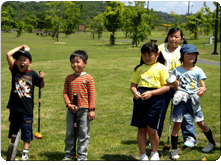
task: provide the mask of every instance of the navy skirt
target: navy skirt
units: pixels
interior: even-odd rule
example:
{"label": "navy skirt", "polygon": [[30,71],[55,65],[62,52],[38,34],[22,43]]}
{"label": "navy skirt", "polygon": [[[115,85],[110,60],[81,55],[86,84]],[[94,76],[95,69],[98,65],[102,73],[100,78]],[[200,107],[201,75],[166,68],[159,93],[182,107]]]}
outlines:
{"label": "navy skirt", "polygon": [[[163,95],[159,95],[157,96],[153,96],[149,99],[148,100],[144,100],[138,99],[140,100],[133,99],[134,103],[133,112],[130,125],[133,126],[135,126],[139,128],[145,128],[148,126],[154,129],[157,129],[158,125],[158,121],[160,117],[160,113],[162,108],[163,102]],[[155,88],[153,88],[139,87],[138,90],[141,94],[147,91],[155,90]]]}

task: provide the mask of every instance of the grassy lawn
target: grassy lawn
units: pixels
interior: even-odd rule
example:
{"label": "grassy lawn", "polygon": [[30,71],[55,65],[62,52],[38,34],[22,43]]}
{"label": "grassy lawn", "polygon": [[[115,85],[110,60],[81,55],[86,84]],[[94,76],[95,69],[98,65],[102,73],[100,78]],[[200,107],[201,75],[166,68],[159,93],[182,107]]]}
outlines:
{"label": "grassy lawn", "polygon": [[[131,46],[131,39],[125,38],[123,32],[116,32],[116,42],[116,46],[109,46],[109,32],[105,32],[100,40],[90,40],[90,33],[71,34],[68,39],[61,33],[59,43],[55,43],[52,37],[25,33],[20,38],[16,38],[16,33],[1,33],[1,156],[6,160],[7,151],[10,141],[7,137],[9,128],[8,116],[10,111],[6,108],[8,102],[11,86],[11,74],[8,68],[6,57],[6,53],[13,48],[25,44],[31,48],[30,52],[34,61],[30,68],[37,72],[40,70],[44,71],[46,84],[42,91],[41,122],[41,132],[43,135],[43,140],[35,140],[31,142],[29,160],[47,160],[51,161],[58,160],[62,160],[64,156],[64,142],[66,130],[66,109],[63,98],[63,89],[65,77],[73,72],[70,66],[69,58],[71,53],[79,49],[86,50],[89,56],[88,64],[84,70],[92,75],[95,81],[96,95],[96,119],[91,124],[91,138],[88,153],[88,160],[139,160],[139,151],[136,139],[137,135],[137,128],[129,126],[133,107],[132,96],[129,87],[133,69],[140,62],[140,48],[144,42],[140,43],[136,49]],[[204,70],[208,79],[206,81],[207,92],[201,99],[201,107],[207,124],[212,130],[216,144],[215,150],[211,153],[202,153],[201,150],[207,143],[206,138],[200,129],[196,126],[196,134],[198,142],[197,146],[193,148],[182,149],[183,143],[182,136],[180,132],[178,147],[180,150],[180,160],[198,160],[202,157],[206,157],[209,160],[217,160],[220,156],[220,67],[201,64],[196,64]],[[199,58],[205,59],[220,62],[220,56],[211,56],[213,49],[213,45],[203,45],[208,42],[208,37],[200,36],[198,40],[188,40],[188,42],[196,45],[200,54]],[[160,142],[159,151],[161,160],[171,160],[168,152],[162,151],[162,147],[166,144],[168,132],[169,120],[169,113],[167,113],[164,129]],[[34,114],[33,133],[37,132],[38,94],[38,88],[35,88],[35,103]],[[163,32],[153,31],[149,38],[159,39],[157,43],[161,44],[165,39],[167,33]],[[18,150],[22,151],[24,142],[20,141]],[[151,149],[147,146],[147,154],[150,155]],[[220,51],[220,45],[218,42],[218,54]],[[184,35],[188,39],[188,32]],[[20,159],[21,154],[15,158]],[[126,43],[122,40],[130,40]]]}

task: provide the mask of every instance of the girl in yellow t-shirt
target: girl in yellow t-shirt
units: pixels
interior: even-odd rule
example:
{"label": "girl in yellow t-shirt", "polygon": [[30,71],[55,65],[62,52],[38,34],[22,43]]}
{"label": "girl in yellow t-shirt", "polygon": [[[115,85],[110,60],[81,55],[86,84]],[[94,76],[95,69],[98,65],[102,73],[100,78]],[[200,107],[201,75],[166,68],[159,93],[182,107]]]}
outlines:
{"label": "girl in yellow t-shirt", "polygon": [[131,79],[131,85],[130,89],[134,96],[134,103],[133,112],[130,125],[138,127],[138,132],[137,136],[138,146],[140,150],[140,160],[148,160],[148,156],[146,154],[146,144],[147,132],[149,137],[152,151],[150,160],[159,160],[158,147],[159,143],[159,139],[157,131],[157,126],[160,115],[160,113],[163,103],[163,98],[162,94],[169,91],[170,87],[167,85],[166,80],[169,76],[166,67],[163,65],[165,61],[163,57],[160,53],[156,44],[151,42],[152,43],[147,43],[142,46],[141,51],[142,54],[140,64],[135,67],[133,75]]}

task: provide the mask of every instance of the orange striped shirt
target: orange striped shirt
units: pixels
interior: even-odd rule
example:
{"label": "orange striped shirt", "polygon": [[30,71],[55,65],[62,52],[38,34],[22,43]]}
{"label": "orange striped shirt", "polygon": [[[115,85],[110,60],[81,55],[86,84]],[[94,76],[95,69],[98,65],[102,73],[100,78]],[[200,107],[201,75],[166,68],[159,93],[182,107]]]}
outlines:
{"label": "orange striped shirt", "polygon": [[70,103],[74,104],[73,103],[74,99],[74,94],[77,94],[78,98],[77,103],[78,108],[84,108],[95,109],[95,98],[96,98],[94,81],[92,76],[84,72],[79,76],[77,76],[73,74],[67,76],[65,80],[64,86],[64,90],[63,95],[65,102],[66,105]]}

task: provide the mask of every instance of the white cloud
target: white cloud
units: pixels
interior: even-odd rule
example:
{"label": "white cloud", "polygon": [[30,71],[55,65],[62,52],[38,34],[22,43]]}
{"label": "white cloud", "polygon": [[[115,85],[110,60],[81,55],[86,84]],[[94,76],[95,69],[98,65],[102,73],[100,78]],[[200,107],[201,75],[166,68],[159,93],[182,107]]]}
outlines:
{"label": "white cloud", "polygon": [[173,2],[169,2],[165,4],[165,6],[169,6],[172,7],[177,5],[179,3],[175,1]]}

